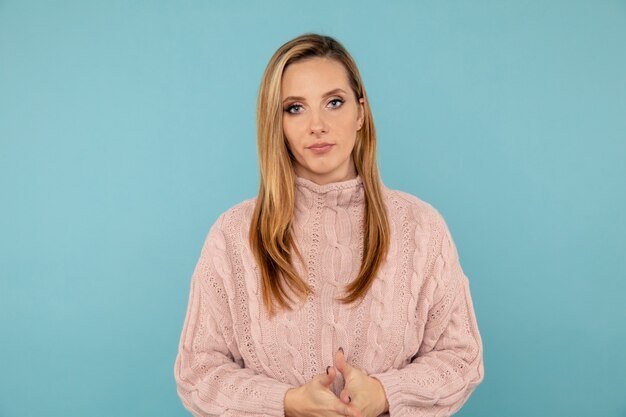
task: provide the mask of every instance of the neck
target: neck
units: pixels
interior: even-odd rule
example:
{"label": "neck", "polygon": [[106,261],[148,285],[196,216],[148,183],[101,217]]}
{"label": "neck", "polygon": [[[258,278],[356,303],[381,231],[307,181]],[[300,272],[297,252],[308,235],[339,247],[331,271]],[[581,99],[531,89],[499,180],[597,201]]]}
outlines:
{"label": "neck", "polygon": [[345,169],[338,172],[334,172],[327,174],[318,174],[307,171],[300,169],[296,166],[295,168],[295,172],[298,177],[304,178],[315,183],[315,184],[322,185],[347,181],[353,179],[357,177],[356,169],[354,163],[351,163],[347,165]]}

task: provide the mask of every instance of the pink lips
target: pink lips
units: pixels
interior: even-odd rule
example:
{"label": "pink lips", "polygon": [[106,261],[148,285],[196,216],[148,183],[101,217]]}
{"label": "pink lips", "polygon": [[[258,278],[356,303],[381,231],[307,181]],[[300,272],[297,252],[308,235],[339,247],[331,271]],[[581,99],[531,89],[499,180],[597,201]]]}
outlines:
{"label": "pink lips", "polygon": [[335,144],[325,143],[316,143],[306,148],[316,154],[323,154],[329,151],[334,145]]}

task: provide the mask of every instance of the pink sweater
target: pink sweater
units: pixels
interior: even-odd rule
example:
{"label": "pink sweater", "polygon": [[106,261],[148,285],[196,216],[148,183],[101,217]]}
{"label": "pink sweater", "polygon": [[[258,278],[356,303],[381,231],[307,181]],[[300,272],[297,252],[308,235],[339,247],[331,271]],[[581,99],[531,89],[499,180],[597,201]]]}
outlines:
{"label": "pink sweater", "polygon": [[[314,291],[302,306],[269,319],[262,303],[258,269],[249,246],[248,231],[255,203],[254,199],[242,202],[221,215],[208,234],[192,277],[188,307],[175,364],[177,391],[185,407],[195,416],[284,416],[283,401],[287,389],[304,384],[333,364],[333,354],[342,346],[348,362],[380,380],[386,392],[391,416],[448,416],[459,410],[474,389],[483,379],[482,343],[474,314],[468,281],[462,270],[453,240],[443,218],[431,205],[409,194],[385,188],[384,195],[390,219],[391,239],[389,255],[365,298],[358,304],[344,305],[334,300],[344,294],[343,287],[356,276],[360,266],[363,244],[364,191],[361,178],[351,180],[321,186],[302,178],[296,178],[296,204],[293,224],[295,240],[308,266],[308,274],[296,263],[297,270]],[[339,394],[341,387],[336,384],[334,391]]]}

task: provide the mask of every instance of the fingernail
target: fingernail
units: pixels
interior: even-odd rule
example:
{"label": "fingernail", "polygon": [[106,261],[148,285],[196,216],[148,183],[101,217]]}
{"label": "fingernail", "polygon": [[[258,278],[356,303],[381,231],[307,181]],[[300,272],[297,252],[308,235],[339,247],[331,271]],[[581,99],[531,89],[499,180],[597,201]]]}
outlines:
{"label": "fingernail", "polygon": [[338,350],[342,353],[344,353],[344,351],[342,347],[338,347],[340,348]]}
{"label": "fingernail", "polygon": [[326,371],[327,376],[329,373],[330,366],[327,366]]}

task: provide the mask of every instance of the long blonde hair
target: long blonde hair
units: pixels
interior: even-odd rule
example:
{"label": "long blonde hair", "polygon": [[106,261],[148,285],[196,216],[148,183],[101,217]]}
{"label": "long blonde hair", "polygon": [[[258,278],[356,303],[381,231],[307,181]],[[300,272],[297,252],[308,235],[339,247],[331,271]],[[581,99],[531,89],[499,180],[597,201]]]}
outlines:
{"label": "long blonde hair", "polygon": [[302,301],[312,290],[297,273],[293,265],[292,251],[304,265],[304,261],[294,241],[291,227],[295,202],[295,175],[292,159],[288,150],[282,126],[281,82],[284,71],[288,65],[308,58],[321,57],[333,59],[342,64],[347,73],[350,84],[357,100],[364,98],[364,122],[357,135],[352,155],[357,173],[362,179],[365,197],[364,246],[361,266],[358,275],[346,288],[347,294],[339,300],[344,303],[351,303],[360,299],[366,294],[387,254],[389,245],[389,226],[382,194],[382,187],[376,160],[376,135],[371,110],[359,71],[354,60],[343,46],[333,38],[316,34],[305,34],[295,38],[281,46],[270,59],[263,76],[257,100],[257,139],[260,174],[260,186],[249,234],[252,251],[260,268],[263,302],[270,316],[276,312],[276,302],[280,308],[291,308],[292,294]]}

